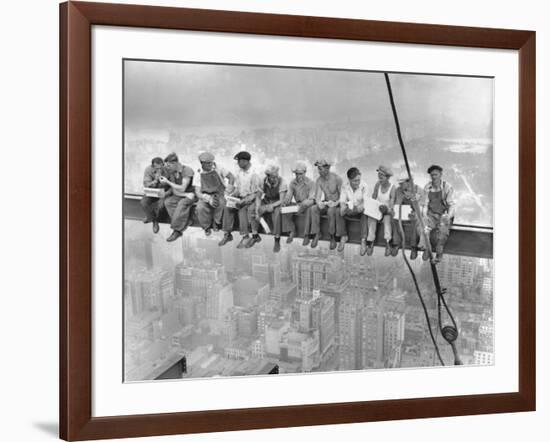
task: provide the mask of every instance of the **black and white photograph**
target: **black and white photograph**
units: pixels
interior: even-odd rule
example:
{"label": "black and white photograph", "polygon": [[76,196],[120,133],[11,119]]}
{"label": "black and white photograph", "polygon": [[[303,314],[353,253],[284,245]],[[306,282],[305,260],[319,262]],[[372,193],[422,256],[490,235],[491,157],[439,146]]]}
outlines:
{"label": "black and white photograph", "polygon": [[494,77],[449,75],[427,72],[414,73],[206,63],[171,60],[124,59],[123,64],[123,240],[124,382],[240,376],[286,375],[359,370],[421,369],[494,364],[493,221],[493,165]]}

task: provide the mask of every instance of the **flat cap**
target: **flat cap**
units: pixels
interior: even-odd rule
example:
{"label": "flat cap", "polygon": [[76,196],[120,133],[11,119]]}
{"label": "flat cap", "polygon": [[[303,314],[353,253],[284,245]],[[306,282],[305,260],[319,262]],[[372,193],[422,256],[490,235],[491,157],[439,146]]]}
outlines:
{"label": "flat cap", "polygon": [[172,152],[173,153],[168,154],[165,159],[164,161],[167,162],[178,162],[178,157],[176,153]]}
{"label": "flat cap", "polygon": [[269,165],[265,170],[265,174],[268,175],[278,174],[279,170],[279,167],[275,165]]}
{"label": "flat cap", "polygon": [[331,166],[331,163],[325,159],[319,159],[313,164],[317,167]]}
{"label": "flat cap", "polygon": [[235,161],[236,160],[241,160],[239,159],[249,160],[251,159],[251,155],[249,152],[245,151],[242,151],[238,153],[234,156]]}
{"label": "flat cap", "polygon": [[297,163],[296,163],[292,170],[293,173],[304,173],[307,171],[307,167],[304,163],[300,162],[299,162]]}
{"label": "flat cap", "polygon": [[393,174],[392,170],[388,167],[383,165],[381,165],[375,170],[378,172],[382,173],[387,176],[389,177],[393,175]]}
{"label": "flat cap", "polygon": [[440,172],[444,171],[443,170],[443,168],[441,166],[437,165],[432,165],[428,168],[427,173],[429,174],[434,170],[438,170]]}
{"label": "flat cap", "polygon": [[204,152],[200,154],[198,158],[200,162],[213,162],[215,159],[214,155],[212,153],[208,152]]}

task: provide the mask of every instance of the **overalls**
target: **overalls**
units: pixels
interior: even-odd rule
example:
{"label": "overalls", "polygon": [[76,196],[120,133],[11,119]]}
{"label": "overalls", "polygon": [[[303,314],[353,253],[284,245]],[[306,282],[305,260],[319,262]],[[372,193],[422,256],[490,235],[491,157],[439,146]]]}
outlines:
{"label": "overalls", "polygon": [[[443,198],[443,191],[441,190],[433,192],[431,190],[428,194],[428,208],[427,215],[424,221],[428,230],[430,231],[436,228],[436,253],[442,253],[450,232],[450,227],[452,223],[452,219],[444,219],[443,216],[447,211],[447,206]],[[419,245],[419,247],[424,248],[425,246],[423,235],[421,235]]]}
{"label": "overalls", "polygon": [[281,209],[280,205],[274,208],[272,212],[265,212],[265,206],[280,201],[280,190],[281,178],[279,178],[276,185],[270,185],[266,178],[263,185],[264,198],[262,199],[258,214],[265,217],[267,215],[268,220],[271,224],[274,236],[280,237],[282,228]]}
{"label": "overalls", "polygon": [[[194,189],[192,185],[193,176],[191,178],[189,184],[185,190],[186,195],[177,195],[173,194],[165,199],[165,206],[171,218],[171,228],[175,231],[183,232],[188,226],[191,220],[191,210],[195,201],[195,195],[192,193]],[[170,175],[171,181],[181,185],[183,178],[181,171],[177,170]]]}
{"label": "overalls", "polygon": [[201,182],[201,193],[209,195],[215,195],[219,202],[217,207],[214,207],[210,204],[200,199],[197,204],[197,215],[199,223],[204,230],[212,227],[213,223],[219,226],[222,222],[223,211],[225,206],[225,201],[224,194],[225,186],[221,177],[218,171],[214,169],[214,170],[207,172],[201,172],[200,176]]}
{"label": "overalls", "polygon": [[[409,246],[413,248],[417,247],[418,238],[422,236],[422,233],[417,220],[417,215],[414,209],[413,201],[410,199],[416,197],[413,195],[418,195],[419,190],[416,184],[414,191],[406,191],[399,187],[396,191],[396,207],[401,202],[401,206],[410,206],[411,210],[408,217],[412,228],[410,230]],[[401,233],[399,227],[399,221],[396,219],[393,220],[393,243],[401,247],[402,243]]]}

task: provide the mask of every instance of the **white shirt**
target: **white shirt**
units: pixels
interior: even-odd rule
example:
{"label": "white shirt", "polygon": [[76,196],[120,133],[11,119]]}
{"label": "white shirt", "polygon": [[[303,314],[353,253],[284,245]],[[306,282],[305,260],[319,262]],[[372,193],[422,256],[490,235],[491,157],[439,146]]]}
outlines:
{"label": "white shirt", "polygon": [[239,168],[235,174],[234,191],[234,196],[242,198],[259,191],[262,192],[262,180],[260,176],[256,173],[252,167],[250,167],[246,170]]}
{"label": "white shirt", "polygon": [[359,205],[364,203],[365,199],[369,198],[368,186],[365,182],[361,182],[356,190],[353,190],[349,182],[346,182],[342,187],[340,196],[340,200],[341,206],[346,203],[351,210]]}

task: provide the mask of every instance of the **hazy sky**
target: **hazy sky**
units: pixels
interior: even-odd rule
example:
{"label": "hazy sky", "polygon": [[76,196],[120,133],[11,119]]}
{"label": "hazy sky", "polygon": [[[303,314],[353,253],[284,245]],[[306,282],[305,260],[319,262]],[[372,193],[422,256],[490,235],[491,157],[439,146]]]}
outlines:
{"label": "hazy sky", "polygon": [[[187,129],[226,126],[244,128],[302,123],[392,118],[383,74],[378,73],[198,64],[132,61],[125,61],[125,118],[127,130],[146,130]],[[441,117],[450,118],[460,126],[482,128],[491,122],[493,109],[493,80],[484,78],[452,77],[425,75],[391,74],[391,79],[400,118],[405,122],[426,120]]]}

